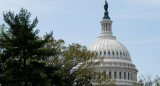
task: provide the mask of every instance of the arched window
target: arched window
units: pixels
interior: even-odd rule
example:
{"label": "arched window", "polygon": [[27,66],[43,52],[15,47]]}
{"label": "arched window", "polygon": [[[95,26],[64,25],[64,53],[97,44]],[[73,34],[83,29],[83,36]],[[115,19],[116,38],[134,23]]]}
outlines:
{"label": "arched window", "polygon": [[110,51],[108,51],[108,55],[110,55]]}
{"label": "arched window", "polygon": [[121,55],[122,55],[121,51],[120,54]]}
{"label": "arched window", "polygon": [[110,76],[110,79],[112,74],[110,70],[109,72],[109,78]]}
{"label": "arched window", "polygon": [[106,79],[106,71],[104,71],[104,76]]}
{"label": "arched window", "polygon": [[121,72],[119,72],[119,79],[123,79],[121,77]]}
{"label": "arched window", "polygon": [[100,55],[102,55],[102,52],[100,50]]}
{"label": "arched window", "polygon": [[118,55],[118,52],[115,53]]}
{"label": "arched window", "polygon": [[126,79],[126,72],[124,72],[124,79]]}
{"label": "arched window", "polygon": [[118,78],[117,77],[117,73],[115,71],[114,73],[114,79]]}
{"label": "arched window", "polygon": [[123,53],[123,56],[125,56],[125,53]]}
{"label": "arched window", "polygon": [[128,73],[128,80],[130,80],[130,73]]}
{"label": "arched window", "polygon": [[94,79],[96,79],[96,73],[94,71]]}
{"label": "arched window", "polygon": [[112,53],[114,56],[114,51]]}
{"label": "arched window", "polygon": [[104,51],[104,55],[106,55],[106,51]]}
{"label": "arched window", "polygon": [[100,79],[101,77],[100,72],[99,70],[98,78]]}
{"label": "arched window", "polygon": [[131,73],[131,80],[133,80],[132,76],[134,75]]}

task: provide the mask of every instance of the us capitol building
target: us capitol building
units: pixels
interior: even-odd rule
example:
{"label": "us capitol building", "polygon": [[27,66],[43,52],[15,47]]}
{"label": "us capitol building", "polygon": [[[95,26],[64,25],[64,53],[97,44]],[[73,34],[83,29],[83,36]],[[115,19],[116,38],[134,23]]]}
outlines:
{"label": "us capitol building", "polygon": [[112,35],[112,21],[109,16],[108,13],[108,3],[106,2],[104,6],[105,11],[104,16],[101,22],[101,31],[100,35],[95,42],[92,43],[88,48],[88,50],[97,52],[99,56],[103,56],[104,58],[104,62],[96,68],[100,71],[107,71],[106,73],[110,76],[116,81],[116,85],[119,86],[132,86],[133,82],[136,82],[137,80],[137,73],[138,71],[135,66],[132,62],[130,54],[126,47],[123,44],[116,40],[116,37]]}

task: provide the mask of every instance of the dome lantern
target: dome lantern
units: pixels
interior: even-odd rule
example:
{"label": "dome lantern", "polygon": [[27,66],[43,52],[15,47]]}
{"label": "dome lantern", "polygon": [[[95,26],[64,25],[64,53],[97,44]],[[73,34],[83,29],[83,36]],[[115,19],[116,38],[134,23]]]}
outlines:
{"label": "dome lantern", "polygon": [[108,13],[108,5],[107,1],[105,1],[104,10],[105,8],[104,16],[101,22],[100,21],[101,25],[101,35],[98,37],[102,37],[115,39],[114,35],[113,37],[112,34],[112,21],[109,16]]}

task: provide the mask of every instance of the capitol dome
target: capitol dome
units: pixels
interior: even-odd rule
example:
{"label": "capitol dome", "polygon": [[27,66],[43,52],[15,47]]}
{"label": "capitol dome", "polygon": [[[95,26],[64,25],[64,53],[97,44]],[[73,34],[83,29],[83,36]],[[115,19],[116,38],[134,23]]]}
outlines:
{"label": "capitol dome", "polygon": [[108,13],[108,6],[107,1],[104,7],[105,7],[105,11],[104,16],[101,22],[101,31],[100,35],[95,42],[93,42],[89,47],[88,45],[88,49],[89,51],[93,51],[95,52],[100,56],[104,57],[104,60],[102,64],[95,68],[100,72],[101,71],[108,71],[105,73],[112,77],[116,82],[116,85],[119,86],[133,86],[133,82],[136,82],[137,80],[137,73],[138,71],[135,66],[132,62],[130,54],[126,47],[123,44],[116,40],[116,37],[112,35],[112,21],[109,16]]}
{"label": "capitol dome", "polygon": [[96,51],[100,56],[102,56],[107,59],[114,59],[125,60],[129,62],[131,62],[130,54],[129,53],[125,46],[119,42],[115,39],[111,39],[99,37],[99,38],[88,47],[88,50],[92,51]]}

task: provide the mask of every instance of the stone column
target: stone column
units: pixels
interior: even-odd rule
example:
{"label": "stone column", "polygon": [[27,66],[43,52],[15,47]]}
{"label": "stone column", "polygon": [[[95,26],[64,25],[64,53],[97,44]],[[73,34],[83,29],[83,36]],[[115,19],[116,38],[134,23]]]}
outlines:
{"label": "stone column", "polygon": [[121,71],[121,79],[125,80],[124,79],[124,71]]}
{"label": "stone column", "polygon": [[121,71],[117,71],[117,79],[119,79],[119,72]]}
{"label": "stone column", "polygon": [[103,31],[103,23],[101,23],[101,31]]}
{"label": "stone column", "polygon": [[105,32],[105,23],[103,23],[103,32]]}
{"label": "stone column", "polygon": [[131,72],[131,77],[132,75],[131,80],[133,81],[134,80],[133,76],[133,72]]}
{"label": "stone column", "polygon": [[133,75],[133,80],[136,81],[135,74],[134,72]]}
{"label": "stone column", "polygon": [[114,70],[112,70],[112,79],[114,79]]}

